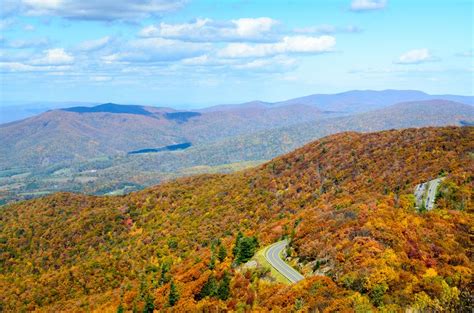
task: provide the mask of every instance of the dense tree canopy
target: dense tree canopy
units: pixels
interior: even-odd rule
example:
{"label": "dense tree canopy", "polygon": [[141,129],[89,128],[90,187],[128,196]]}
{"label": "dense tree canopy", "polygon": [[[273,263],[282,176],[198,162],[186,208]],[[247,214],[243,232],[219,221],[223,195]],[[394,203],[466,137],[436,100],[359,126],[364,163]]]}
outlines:
{"label": "dense tree canopy", "polygon": [[[227,175],[202,175],[178,180],[121,197],[96,197],[62,193],[1,207],[0,260],[0,292],[3,311],[37,310],[44,311],[129,311],[174,310],[178,312],[189,310],[267,310],[279,308],[283,311],[399,311],[404,309],[449,310],[461,311],[471,305],[473,261],[470,237],[473,221],[474,127],[447,127],[402,130],[367,134],[343,133],[321,139],[257,168]],[[258,245],[266,245],[284,237],[290,238],[289,258],[307,278],[295,285],[283,285],[256,274],[252,269],[245,270],[235,264],[246,262]],[[413,191],[416,184],[435,178],[444,175],[434,210],[420,213],[415,209]]]}

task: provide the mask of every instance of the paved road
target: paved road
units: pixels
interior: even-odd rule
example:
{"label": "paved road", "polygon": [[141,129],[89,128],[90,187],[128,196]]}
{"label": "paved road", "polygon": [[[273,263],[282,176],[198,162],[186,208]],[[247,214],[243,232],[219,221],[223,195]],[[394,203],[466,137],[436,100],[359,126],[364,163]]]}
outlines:
{"label": "paved road", "polygon": [[284,261],[281,259],[280,254],[285,248],[287,244],[287,240],[282,240],[270,246],[265,253],[265,257],[268,262],[279,272],[284,276],[291,282],[294,283],[304,279],[304,278],[300,273],[290,266]]}
{"label": "paved road", "polygon": [[444,178],[438,178],[433,180],[417,185],[414,192],[416,199],[416,206],[419,208],[423,203],[428,211],[434,208],[437,190],[440,183]]}
{"label": "paved road", "polygon": [[435,179],[429,182],[429,184],[426,202],[426,206],[427,210],[430,210],[434,208],[435,201],[436,197],[436,193],[439,185],[442,180],[442,178],[437,178],[439,179]]}

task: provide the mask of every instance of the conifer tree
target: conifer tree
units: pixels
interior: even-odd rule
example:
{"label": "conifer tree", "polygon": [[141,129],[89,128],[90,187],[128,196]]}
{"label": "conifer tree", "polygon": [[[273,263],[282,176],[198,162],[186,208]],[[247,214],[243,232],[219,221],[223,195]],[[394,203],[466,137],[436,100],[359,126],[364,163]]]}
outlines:
{"label": "conifer tree", "polygon": [[229,298],[230,294],[230,276],[228,272],[226,271],[221,281],[220,281],[217,294],[219,299],[223,300],[227,300]]}
{"label": "conifer tree", "polygon": [[179,294],[176,286],[173,280],[171,280],[170,286],[170,290],[169,295],[168,302],[170,306],[173,306],[178,302],[179,298]]}
{"label": "conifer tree", "polygon": [[227,252],[226,248],[222,245],[220,245],[218,252],[218,258],[220,262],[224,261],[227,256]]}
{"label": "conifer tree", "polygon": [[239,231],[236,238],[235,244],[232,251],[234,258],[236,258],[239,252],[239,246],[240,242],[243,237],[243,235],[241,231]]}

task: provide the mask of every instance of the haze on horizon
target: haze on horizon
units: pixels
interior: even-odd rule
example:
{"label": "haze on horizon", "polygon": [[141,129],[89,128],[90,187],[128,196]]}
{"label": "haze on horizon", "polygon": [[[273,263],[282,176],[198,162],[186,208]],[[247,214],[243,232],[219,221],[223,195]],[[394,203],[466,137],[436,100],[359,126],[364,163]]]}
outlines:
{"label": "haze on horizon", "polygon": [[432,94],[451,94],[474,95],[472,23],[473,2],[468,0],[450,1],[331,0],[287,2],[275,1],[271,5],[255,1],[218,1],[146,0],[137,5],[132,1],[87,1],[57,0],[53,1],[5,0],[1,9],[0,36],[0,105],[24,102],[44,102],[79,101],[99,103],[108,102],[192,107],[257,100],[278,101],[316,93],[333,93],[356,89],[416,89]]}

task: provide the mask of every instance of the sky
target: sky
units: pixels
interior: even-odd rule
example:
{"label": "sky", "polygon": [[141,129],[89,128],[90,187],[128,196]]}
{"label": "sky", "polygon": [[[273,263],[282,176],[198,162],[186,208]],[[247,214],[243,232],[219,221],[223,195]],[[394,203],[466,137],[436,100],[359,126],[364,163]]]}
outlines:
{"label": "sky", "polygon": [[474,0],[303,0],[299,1],[197,0],[0,0],[0,105],[27,102],[58,101],[108,102],[189,108],[228,103],[237,103],[255,100],[276,101],[317,93],[334,93],[357,89],[417,89],[433,94],[451,94],[474,95],[473,18]]}

